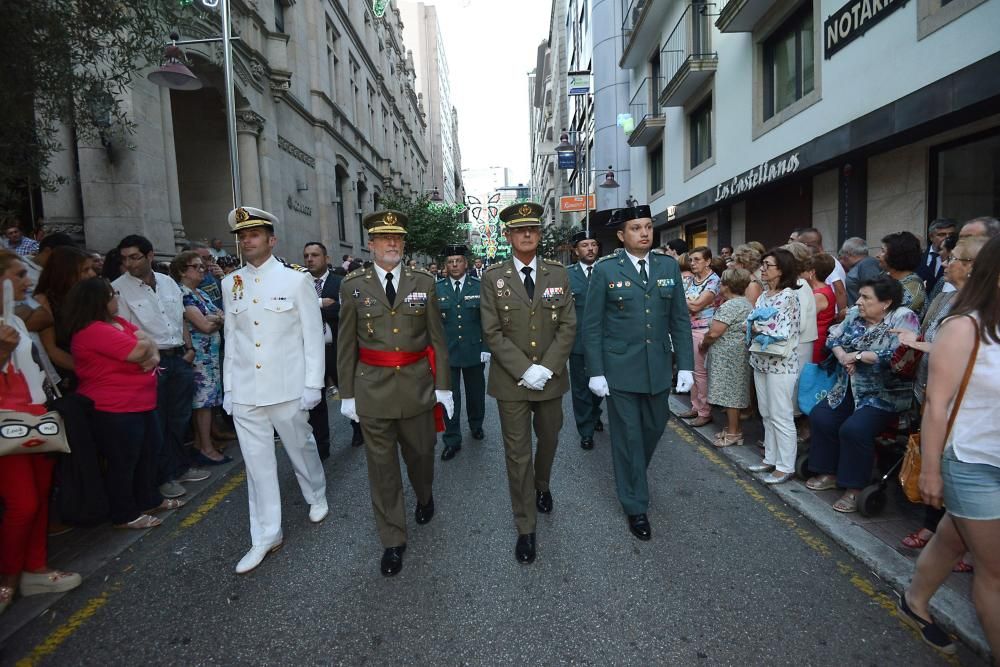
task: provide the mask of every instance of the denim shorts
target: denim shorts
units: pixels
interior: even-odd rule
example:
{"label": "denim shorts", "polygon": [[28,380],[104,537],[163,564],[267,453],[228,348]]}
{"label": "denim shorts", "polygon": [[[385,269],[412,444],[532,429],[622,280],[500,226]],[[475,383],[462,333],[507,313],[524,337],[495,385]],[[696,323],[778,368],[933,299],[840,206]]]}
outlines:
{"label": "denim shorts", "polygon": [[960,462],[956,457],[952,448],[948,446],[943,454],[941,468],[944,502],[946,510],[955,517],[973,520],[1000,520],[1000,468],[986,464]]}

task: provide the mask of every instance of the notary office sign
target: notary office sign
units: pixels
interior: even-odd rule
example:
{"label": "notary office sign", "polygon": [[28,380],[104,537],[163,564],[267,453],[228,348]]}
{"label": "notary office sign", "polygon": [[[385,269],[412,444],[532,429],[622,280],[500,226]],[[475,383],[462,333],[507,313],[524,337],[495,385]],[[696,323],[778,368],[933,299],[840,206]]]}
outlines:
{"label": "notary office sign", "polygon": [[824,58],[829,59],[840,50],[894,12],[906,5],[909,0],[851,0],[824,20]]}

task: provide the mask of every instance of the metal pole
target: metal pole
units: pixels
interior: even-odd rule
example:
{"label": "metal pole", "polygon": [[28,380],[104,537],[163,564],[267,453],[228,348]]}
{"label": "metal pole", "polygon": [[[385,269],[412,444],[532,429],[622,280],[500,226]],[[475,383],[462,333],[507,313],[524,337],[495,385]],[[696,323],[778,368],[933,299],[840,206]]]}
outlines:
{"label": "metal pole", "polygon": [[589,193],[590,183],[589,150],[589,141],[584,143],[584,166],[586,174],[585,182],[586,186],[584,194],[585,202],[585,208],[586,212],[585,216],[585,230],[589,236],[589,214],[590,210],[589,201],[590,191]]}
{"label": "metal pole", "polygon": [[241,196],[235,109],[235,94],[233,80],[231,17],[229,0],[221,0],[222,32],[224,67],[224,78],[227,118],[227,124],[232,194],[232,206],[235,210],[240,204]]}

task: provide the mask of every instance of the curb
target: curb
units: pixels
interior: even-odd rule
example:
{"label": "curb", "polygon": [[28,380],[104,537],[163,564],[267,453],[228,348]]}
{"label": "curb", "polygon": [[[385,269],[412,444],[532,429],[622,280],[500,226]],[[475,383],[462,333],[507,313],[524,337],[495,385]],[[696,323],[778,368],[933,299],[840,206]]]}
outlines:
{"label": "curb", "polygon": [[[815,524],[817,528],[872,571],[874,575],[900,593],[910,581],[914,567],[912,562],[885,543],[841,514],[834,512],[826,502],[818,498],[800,481],[794,479],[781,485],[761,485],[778,496],[784,502]],[[991,653],[979,623],[972,601],[950,589],[941,587],[929,602],[935,621],[957,637],[979,656],[989,661]],[[718,449],[712,448],[743,471],[746,465],[757,463],[757,456],[745,447],[730,447]],[[684,426],[710,445],[715,430],[714,426],[693,427],[679,420]],[[671,411],[675,414],[686,411],[689,407],[672,395],[669,400]],[[745,474],[759,481],[758,477],[750,473]]]}

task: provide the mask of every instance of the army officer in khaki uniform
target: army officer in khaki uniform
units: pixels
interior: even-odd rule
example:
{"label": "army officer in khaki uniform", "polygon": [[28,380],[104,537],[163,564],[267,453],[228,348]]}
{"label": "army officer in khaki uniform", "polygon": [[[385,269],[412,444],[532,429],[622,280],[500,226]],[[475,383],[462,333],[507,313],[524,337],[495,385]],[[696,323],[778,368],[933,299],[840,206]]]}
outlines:
{"label": "army officer in khaki uniform", "polygon": [[[550,475],[562,422],[562,395],[570,389],[566,365],[575,337],[576,315],[568,276],[565,268],[557,262],[537,257],[536,253],[540,238],[540,219],[543,209],[536,203],[518,203],[503,209],[499,217],[505,224],[504,234],[512,248],[512,258],[488,268],[481,281],[481,318],[484,339],[492,354],[486,391],[497,400],[505,449],[510,496],[518,535],[515,554],[519,562],[532,563],[536,552],[536,511],[551,513],[553,502],[549,487]],[[534,459],[532,455],[532,426],[533,422],[537,443]]]}
{"label": "army officer in khaki uniform", "polygon": [[435,414],[436,403],[441,403],[449,417],[453,411],[447,345],[435,296],[435,278],[426,271],[401,266],[407,219],[398,211],[380,211],[367,216],[363,222],[370,236],[369,246],[374,262],[372,267],[352,272],[341,281],[337,363],[342,414],[360,423],[364,436],[371,495],[377,527],[384,550],[380,572],[389,577],[401,571],[406,543],[406,522],[397,444],[398,441],[417,500],[415,519],[418,524],[430,522],[434,512],[432,488],[436,430],[443,430],[443,414]]}

